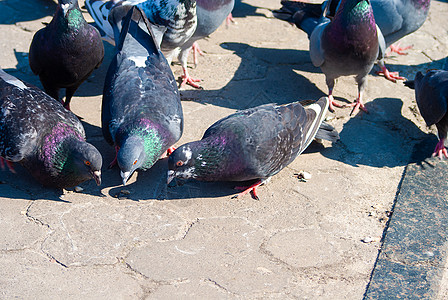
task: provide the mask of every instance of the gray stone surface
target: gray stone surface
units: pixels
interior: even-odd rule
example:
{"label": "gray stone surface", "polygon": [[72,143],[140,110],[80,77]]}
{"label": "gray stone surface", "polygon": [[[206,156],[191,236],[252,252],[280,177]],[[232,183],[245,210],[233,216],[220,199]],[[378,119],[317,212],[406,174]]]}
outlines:
{"label": "gray stone surface", "polygon": [[[365,97],[370,113],[349,117],[350,109],[339,109],[328,116],[329,122],[340,131],[341,139],[338,143],[311,144],[310,148],[259,190],[260,202],[244,196],[241,200],[232,199],[234,184],[189,181],[177,186],[166,187],[166,159],[162,159],[150,170],[134,174],[126,188],[131,194],[124,196],[118,169],[103,169],[103,186],[98,188],[92,181],[83,183],[84,192],[58,191],[42,188],[18,165],[16,174],[0,170],[0,298],[43,299],[63,298],[126,299],[260,299],[360,299],[376,285],[370,279],[376,263],[375,276],[391,277],[395,273],[405,276],[428,274],[425,281],[415,281],[413,288],[443,300],[448,293],[448,279],[443,252],[436,253],[437,265],[432,265],[421,253],[381,243],[406,165],[430,155],[435,143],[435,128],[427,128],[417,109],[413,91],[398,83],[389,82],[371,72]],[[308,40],[305,34],[287,23],[274,19],[269,9],[280,8],[279,0],[243,0],[234,12],[237,23],[221,27],[207,39],[199,42],[206,55],[199,57],[199,65],[189,70],[190,74],[201,79],[204,91],[183,87],[181,91],[185,120],[184,134],[177,145],[200,138],[212,123],[237,110],[270,102],[283,103],[307,99],[317,99],[327,93],[324,75],[312,65],[308,55]],[[0,2],[0,66],[13,75],[41,87],[28,65],[28,48],[34,33],[50,20],[56,5],[52,0],[5,0]],[[448,40],[448,6],[446,2],[432,1],[429,18],[420,30],[402,40],[402,45],[414,44],[406,56],[391,55],[386,61],[390,69],[410,78],[417,72],[432,68],[447,68]],[[101,150],[106,166],[114,157],[114,151],[103,139],[100,126],[101,98],[105,74],[114,49],[105,43],[106,56],[102,65],[78,90],[72,100],[72,110],[82,117],[88,140]],[[356,98],[357,88],[352,77],[338,79],[334,92],[336,100],[350,102]],[[303,169],[313,175],[309,182],[301,182],[293,175]],[[395,257],[377,257],[381,247],[394,252]],[[180,64],[174,64],[172,68],[177,79],[181,74]],[[412,155],[415,145],[421,148],[422,155]],[[409,283],[389,281],[398,287]],[[395,232],[389,236],[404,237],[403,233]],[[432,246],[429,239],[420,246]],[[414,259],[421,260],[423,264],[411,263]],[[394,262],[380,269],[383,262]],[[424,217],[433,218],[429,211]]]}

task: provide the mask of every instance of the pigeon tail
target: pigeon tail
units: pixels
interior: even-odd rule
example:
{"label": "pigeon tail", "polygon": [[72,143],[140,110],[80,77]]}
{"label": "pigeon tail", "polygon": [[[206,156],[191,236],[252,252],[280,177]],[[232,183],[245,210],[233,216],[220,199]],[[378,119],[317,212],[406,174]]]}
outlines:
{"label": "pigeon tail", "polygon": [[[119,41],[117,44],[117,50],[121,51],[125,45],[132,51],[132,48],[139,48],[143,47],[151,54],[157,54],[161,52],[158,45],[154,39],[154,35],[149,22],[145,14],[141,8],[134,6],[130,7],[122,6],[113,9],[111,12],[112,13],[111,20],[120,20],[119,16],[122,15],[125,10],[129,9],[122,23],[122,28],[120,34]],[[115,23],[114,29],[118,23],[118,22]]]}
{"label": "pigeon tail", "polygon": [[317,132],[315,137],[316,139],[320,139],[327,140],[331,142],[335,142],[340,139],[339,134],[335,128],[327,122],[323,121],[320,126]]}
{"label": "pigeon tail", "polygon": [[318,101],[310,105],[305,108],[307,117],[306,123],[304,127],[304,132],[306,133],[305,138],[301,151],[299,151],[299,155],[305,150],[314,139],[317,133],[320,129],[322,123],[326,116],[326,113],[329,105],[329,101],[328,97],[321,97]]}

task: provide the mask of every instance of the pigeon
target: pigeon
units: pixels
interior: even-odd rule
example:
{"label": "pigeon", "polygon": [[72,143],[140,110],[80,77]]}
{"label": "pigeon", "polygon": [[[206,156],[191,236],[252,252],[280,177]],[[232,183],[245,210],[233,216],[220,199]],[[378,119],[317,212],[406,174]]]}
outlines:
{"label": "pigeon", "polygon": [[[149,22],[141,8],[133,6],[127,13],[122,23],[120,36],[116,45],[116,53],[110,65],[106,76],[102,104],[102,130],[106,141],[116,148],[116,157],[111,166],[117,163],[121,171],[121,177],[124,185],[135,170],[140,169],[145,170],[151,168],[161,155],[180,139],[183,129],[183,116],[179,92],[173,75],[169,65],[155,41]],[[117,28],[121,22],[120,10],[112,11],[111,20],[115,20],[114,27]],[[119,17],[113,16],[114,11],[118,13]]]}
{"label": "pigeon", "polygon": [[[122,6],[128,9],[133,5],[140,7],[148,17],[152,24],[152,28],[158,42],[170,64],[176,53],[181,64],[183,72],[181,86],[188,84],[196,88],[202,88],[196,82],[201,81],[191,77],[188,72],[187,65],[187,58],[192,48],[195,64],[197,64],[196,52],[201,53],[196,41],[206,37],[213,33],[229,15],[233,8],[234,4],[234,0],[203,0],[191,1],[190,5],[188,1],[180,1],[177,10],[173,9],[170,10],[162,6],[163,2],[148,0],[138,0],[110,1],[104,2],[101,0],[86,0],[86,6],[100,29],[103,33],[104,39],[112,43],[116,38],[111,25],[105,22],[112,9]],[[169,26],[176,28],[179,35],[182,34],[183,38],[173,38],[174,33],[170,34]],[[190,13],[183,17],[189,21],[178,22],[173,21],[178,19],[183,20],[180,16],[189,9]],[[121,14],[115,13],[116,16],[121,15],[123,18],[127,10],[123,10]],[[172,15],[166,12],[173,11]],[[168,26],[164,24],[172,24]]]}
{"label": "pigeon", "polygon": [[[330,110],[334,111],[334,106],[343,107],[335,102],[332,94],[336,78],[349,75],[355,75],[358,86],[358,97],[353,106],[352,114],[356,114],[360,108],[367,112],[362,101],[363,92],[367,82],[367,76],[372,68],[379,53],[379,44],[378,31],[370,4],[368,0],[342,0],[335,15],[331,20],[325,16],[326,10],[318,17],[297,8],[297,1],[282,1],[283,8],[273,14],[278,18],[293,22],[298,27],[307,33],[310,40],[310,55],[313,65],[320,68],[326,76],[326,82],[329,89]],[[331,6],[327,2],[327,7]]]}
{"label": "pigeon", "polygon": [[[422,26],[426,19],[429,11],[430,4],[430,0],[371,0],[370,2],[373,10],[375,21],[379,28],[380,39],[384,38],[383,44],[378,57],[378,64],[382,70],[382,72],[386,78],[394,82],[398,79],[403,80],[404,78],[399,76],[397,72],[389,72],[386,67],[384,61],[386,47],[390,47],[391,51],[401,54],[406,54],[402,52],[408,48],[401,48],[394,44],[402,38],[411,33],[417,30]],[[321,4],[317,4],[301,2],[294,2],[293,6],[289,2],[283,12],[282,10],[275,12],[281,16],[293,7],[295,8],[294,11],[300,11],[314,17],[319,18],[324,12],[326,6],[330,5],[325,15],[330,18],[334,17],[339,4],[338,0],[332,0],[329,5],[327,0]]]}
{"label": "pigeon", "polygon": [[253,198],[258,199],[256,188],[267,181],[289,164],[307,148],[319,131],[321,137],[335,142],[340,137],[331,125],[326,124],[326,130],[319,129],[325,117],[329,102],[328,97],[323,97],[305,108],[298,102],[280,106],[273,104],[267,104],[237,112],[218,121],[208,128],[201,140],[188,143],[177,148],[168,158],[168,184],[175,178],[187,179],[192,178],[203,181],[245,181],[256,180],[255,183],[246,188],[235,197],[240,197],[252,191]]}
{"label": "pigeon", "polygon": [[86,22],[79,8],[77,0],[58,0],[58,6],[51,22],[44,28],[36,32],[31,43],[29,53],[29,61],[31,69],[34,74],[38,75],[43,86],[47,94],[58,100],[59,100],[59,91],[62,87],[66,89],[66,95],[64,107],[70,110],[70,102],[72,97],[77,89],[103,61],[104,53],[104,47],[98,30]]}
{"label": "pigeon", "polygon": [[93,178],[99,186],[101,182],[101,175],[102,157],[98,150],[92,145],[85,141],[85,131],[79,119],[71,112],[67,110],[57,101],[36,87],[22,81],[0,69],[0,162],[6,161],[7,166],[14,173],[13,163],[19,162],[37,181],[46,186],[58,188],[72,187]]}
{"label": "pigeon", "polygon": [[439,158],[448,157],[448,153],[445,147],[445,142],[447,138],[448,128],[448,71],[438,70],[430,70],[424,76],[420,71],[416,75],[414,81],[409,81],[405,82],[405,85],[411,88],[415,89],[415,97],[420,112],[428,127],[435,124],[437,128],[439,139],[434,151],[433,156],[438,156]]}

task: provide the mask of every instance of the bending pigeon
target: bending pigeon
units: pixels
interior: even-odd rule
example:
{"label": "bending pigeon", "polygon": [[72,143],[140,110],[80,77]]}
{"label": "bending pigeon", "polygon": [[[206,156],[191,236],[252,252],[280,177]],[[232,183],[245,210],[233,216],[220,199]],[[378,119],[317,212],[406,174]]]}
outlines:
{"label": "bending pigeon", "polygon": [[415,96],[419,110],[427,125],[428,126],[435,124],[437,128],[439,139],[434,151],[433,156],[437,155],[440,159],[444,156],[448,158],[448,152],[444,145],[447,138],[448,128],[448,71],[438,70],[431,70],[424,75],[420,72],[417,73],[414,81],[405,82],[405,85],[415,89]]}
{"label": "bending pigeon", "polygon": [[304,108],[299,102],[281,106],[270,104],[260,106],[238,112],[218,121],[208,128],[201,140],[185,144],[176,149],[168,158],[168,183],[174,178],[192,178],[204,181],[240,181],[257,180],[255,184],[250,186],[237,196],[239,197],[251,191],[257,200],[256,188],[289,164],[306,149],[318,132],[322,133],[319,137],[335,141],[340,137],[330,125],[326,123],[326,130],[319,130],[329,104],[328,98],[323,97],[316,102]]}
{"label": "bending pigeon", "polygon": [[[116,159],[111,165],[117,162],[121,170],[121,176],[124,184],[136,169],[149,169],[167,149],[181,138],[183,127],[183,114],[178,89],[169,65],[154,40],[148,20],[140,8],[132,7],[123,20],[121,34],[116,47],[117,52],[111,63],[106,76],[102,106],[102,130],[106,141],[115,146],[117,153]],[[114,27],[121,23],[121,17],[116,18],[112,13],[111,20],[117,20]]]}
{"label": "bending pigeon", "polygon": [[85,133],[81,123],[75,115],[66,109],[58,102],[37,88],[21,81],[0,69],[0,162],[5,161],[13,173],[12,162],[20,162],[38,182],[46,186],[61,188],[71,187],[93,178],[99,186],[101,182],[101,175],[102,157],[96,148],[85,141]]}
{"label": "bending pigeon", "polygon": [[359,109],[366,110],[362,101],[363,92],[367,81],[367,76],[379,54],[379,40],[371,6],[368,0],[342,0],[340,5],[335,15],[331,20],[325,17],[325,12],[318,18],[306,11],[296,10],[298,2],[290,1],[281,1],[284,8],[274,14],[278,18],[292,22],[308,34],[310,41],[310,56],[314,65],[321,68],[326,77],[326,82],[329,89],[330,108],[333,112],[333,106],[343,107],[334,101],[332,94],[336,78],[349,75],[355,75],[358,86],[358,97],[355,103],[352,113],[357,113]]}
{"label": "bending pigeon", "polygon": [[77,0],[58,0],[58,6],[51,22],[44,28],[36,32],[31,43],[29,53],[29,60],[30,66],[34,74],[38,75],[46,92],[55,99],[59,100],[59,90],[66,87],[66,97],[64,105],[70,111],[70,102],[73,95],[78,88],[102,62],[104,55],[104,48],[99,31],[85,21],[79,8]]}

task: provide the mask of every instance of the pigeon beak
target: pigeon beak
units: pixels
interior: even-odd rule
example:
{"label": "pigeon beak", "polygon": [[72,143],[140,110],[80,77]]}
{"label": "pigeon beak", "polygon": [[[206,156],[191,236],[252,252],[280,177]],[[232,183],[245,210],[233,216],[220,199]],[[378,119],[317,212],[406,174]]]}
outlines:
{"label": "pigeon beak", "polygon": [[126,172],[122,172],[121,170],[120,174],[122,178],[123,182],[123,185],[126,185],[126,183],[128,180],[131,174],[131,172],[130,171]]}
{"label": "pigeon beak", "polygon": [[168,184],[176,177],[175,172],[176,171],[170,170],[168,172],[167,180],[167,184]]}
{"label": "pigeon beak", "polygon": [[95,181],[98,186],[102,185],[101,184],[101,171],[97,170],[92,172],[91,171],[91,175]]}
{"label": "pigeon beak", "polygon": [[69,10],[70,4],[63,4],[62,3],[61,8],[63,12],[64,17],[66,17]]}

